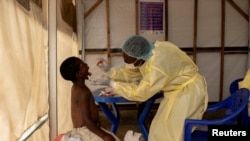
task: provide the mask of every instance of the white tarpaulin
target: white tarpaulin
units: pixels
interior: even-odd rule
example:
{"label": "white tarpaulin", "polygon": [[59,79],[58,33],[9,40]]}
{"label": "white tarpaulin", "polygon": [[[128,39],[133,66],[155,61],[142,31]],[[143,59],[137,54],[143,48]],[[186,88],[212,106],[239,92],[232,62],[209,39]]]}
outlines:
{"label": "white tarpaulin", "polygon": [[[48,113],[48,90],[47,69],[48,62],[47,61],[47,52],[48,48],[47,43],[48,41],[45,21],[42,14],[41,10],[31,3],[30,7],[31,11],[27,11],[14,0],[2,0],[0,3],[0,13],[1,17],[0,28],[0,56],[1,60],[0,87],[1,90],[0,95],[1,102],[0,103],[0,122],[1,126],[0,131],[1,133],[0,140],[5,141],[14,141],[20,138],[25,131],[42,116]],[[41,129],[35,133],[36,135],[31,137],[31,140],[38,140],[41,138],[47,138],[49,133],[48,121]]]}

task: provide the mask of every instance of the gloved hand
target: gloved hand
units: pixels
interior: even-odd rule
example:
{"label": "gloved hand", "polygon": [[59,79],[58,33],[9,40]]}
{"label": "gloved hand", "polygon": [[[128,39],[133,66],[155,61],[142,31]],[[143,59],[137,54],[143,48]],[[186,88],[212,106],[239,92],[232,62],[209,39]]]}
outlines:
{"label": "gloved hand", "polygon": [[91,80],[91,84],[94,85],[104,85],[109,86],[111,81],[111,79],[107,77],[105,78],[101,78],[93,80]]}
{"label": "gloved hand", "polygon": [[104,85],[108,86],[112,88],[114,88],[116,84],[116,82],[112,80],[108,77],[106,75],[102,75],[101,78],[92,80],[91,79],[90,84],[95,85]]}
{"label": "gloved hand", "polygon": [[98,58],[96,64],[102,71],[106,73],[109,72],[111,67],[110,66],[106,60],[102,58]]}
{"label": "gloved hand", "polygon": [[107,89],[106,87],[104,91],[100,91],[102,92],[98,95],[102,96],[100,95],[109,96],[114,96],[116,94],[113,92],[113,88],[109,87],[107,87]]}

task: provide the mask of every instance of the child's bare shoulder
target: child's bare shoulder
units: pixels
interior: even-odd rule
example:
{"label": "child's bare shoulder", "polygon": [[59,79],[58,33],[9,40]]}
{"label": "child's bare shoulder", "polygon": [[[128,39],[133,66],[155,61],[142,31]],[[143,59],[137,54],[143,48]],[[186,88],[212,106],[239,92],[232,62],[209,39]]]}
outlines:
{"label": "child's bare shoulder", "polygon": [[87,97],[91,96],[91,92],[89,88],[85,85],[80,85],[82,86],[77,85],[73,85],[72,88],[72,96],[81,97]]}

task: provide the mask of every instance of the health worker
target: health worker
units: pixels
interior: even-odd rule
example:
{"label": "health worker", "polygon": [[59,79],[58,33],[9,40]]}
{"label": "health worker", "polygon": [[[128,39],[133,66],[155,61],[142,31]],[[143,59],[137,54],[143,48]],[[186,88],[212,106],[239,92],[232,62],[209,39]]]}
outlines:
{"label": "health worker", "polygon": [[183,141],[184,131],[184,123],[185,119],[201,119],[207,107],[208,99],[207,86],[205,78],[200,74],[198,68],[188,55],[177,46],[170,42],[166,41],[157,41],[153,44],[143,37],[138,35],[134,35],[125,41],[122,46],[122,54],[124,61],[127,65],[123,68],[111,68],[104,59],[99,59],[97,64],[101,70],[103,70],[109,78],[105,83],[113,88],[113,92],[129,100],[143,102],[154,96],[157,92],[162,91],[163,93],[163,97],[160,101],[159,107],[155,116],[154,117],[150,127],[148,141]]}

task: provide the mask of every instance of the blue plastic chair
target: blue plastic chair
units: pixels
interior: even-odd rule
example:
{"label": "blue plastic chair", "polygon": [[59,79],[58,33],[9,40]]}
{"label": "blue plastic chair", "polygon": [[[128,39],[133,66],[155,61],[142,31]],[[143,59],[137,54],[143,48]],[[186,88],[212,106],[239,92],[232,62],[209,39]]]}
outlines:
{"label": "blue plastic chair", "polygon": [[[208,131],[206,130],[198,130],[200,126],[200,128],[208,127],[210,125],[237,125],[238,120],[237,119],[239,115],[240,115],[247,105],[248,104],[249,94],[249,90],[244,88],[240,89],[239,89],[227,98],[220,102],[216,104],[207,107],[206,113],[209,113],[224,109],[222,110],[226,111],[222,117],[217,117],[213,119],[187,119],[185,120],[184,129],[184,141],[207,141],[208,139]],[[194,127],[198,127],[194,131],[193,130]]]}
{"label": "blue plastic chair", "polygon": [[[240,116],[242,123],[243,124],[250,125],[250,118],[248,112],[248,104],[243,111],[241,117]],[[231,94],[232,94],[239,89],[239,87],[238,83],[244,79],[245,78],[239,78],[231,82],[229,89]]]}
{"label": "blue plastic chair", "polygon": [[240,79],[237,79],[231,82],[230,87],[229,85],[229,90],[232,95],[236,90],[240,89],[239,88],[238,83],[244,79],[242,78],[238,78]]}

